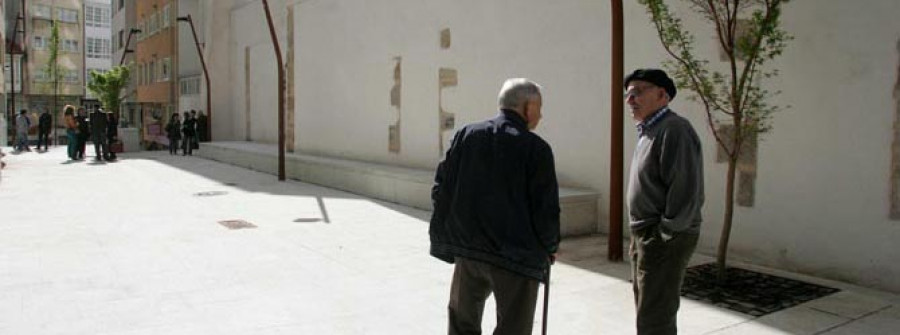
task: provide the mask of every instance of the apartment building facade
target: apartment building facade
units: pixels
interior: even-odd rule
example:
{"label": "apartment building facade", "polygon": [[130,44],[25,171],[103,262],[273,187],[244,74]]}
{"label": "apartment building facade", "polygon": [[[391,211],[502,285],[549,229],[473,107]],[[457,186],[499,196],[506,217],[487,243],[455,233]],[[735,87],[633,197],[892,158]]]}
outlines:
{"label": "apartment building facade", "polygon": [[134,62],[136,71],[137,99],[140,105],[141,135],[144,147],[151,149],[169,144],[163,129],[168,117],[176,111],[178,86],[176,74],[178,46],[176,23],[177,9],[177,0],[146,0],[136,2],[136,14],[138,34],[135,49],[136,53]]}
{"label": "apartment building facade", "polygon": [[[109,0],[84,0],[84,34],[85,38],[84,45],[84,54],[85,60],[84,73],[85,83],[91,82],[90,72],[95,71],[102,73],[108,71],[112,67],[111,42],[111,9]],[[90,104],[94,104],[98,103],[97,98],[93,93],[86,89],[85,85],[84,98],[86,103]]]}
{"label": "apartment building facade", "polygon": [[[46,110],[53,112],[60,110],[65,104],[81,105],[84,94],[84,73],[85,63],[83,49],[84,34],[83,27],[83,0],[32,0],[26,3],[25,11],[26,29],[25,48],[27,52],[25,59],[26,75],[23,90],[27,100],[26,104],[30,114],[38,114]],[[58,68],[55,78],[51,69],[51,55],[53,47],[53,26],[57,26],[59,39],[55,64]]]}

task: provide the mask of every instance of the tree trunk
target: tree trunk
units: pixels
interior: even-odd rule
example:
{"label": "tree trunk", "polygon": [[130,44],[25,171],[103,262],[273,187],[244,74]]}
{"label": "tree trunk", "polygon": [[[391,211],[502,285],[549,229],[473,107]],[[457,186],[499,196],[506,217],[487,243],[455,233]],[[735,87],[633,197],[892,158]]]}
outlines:
{"label": "tree trunk", "polygon": [[727,282],[726,268],[726,264],[728,248],[733,218],[735,182],[737,159],[736,155],[733,157],[729,157],[726,187],[726,195],[725,212],[723,220],[723,226],[720,238],[717,255],[717,268],[718,272],[717,279],[719,286],[723,286]]}

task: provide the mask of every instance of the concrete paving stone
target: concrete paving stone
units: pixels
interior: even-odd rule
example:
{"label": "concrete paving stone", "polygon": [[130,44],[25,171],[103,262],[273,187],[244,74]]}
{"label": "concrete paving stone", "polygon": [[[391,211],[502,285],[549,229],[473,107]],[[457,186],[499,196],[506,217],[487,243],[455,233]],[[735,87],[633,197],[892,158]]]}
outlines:
{"label": "concrete paving stone", "polygon": [[[0,334],[102,334],[106,335],[239,334],[433,334],[446,332],[448,298],[453,267],[428,255],[428,212],[296,181],[279,182],[273,176],[194,157],[172,157],[163,152],[125,153],[117,164],[65,163],[64,147],[45,154],[9,156],[0,189],[0,204],[44,197],[46,203],[24,202],[17,211],[4,211],[0,227]],[[634,312],[628,262],[616,263],[605,260],[605,236],[588,236],[564,240],[552,278],[549,329],[552,334],[633,334]],[[885,333],[900,326],[896,308],[878,309],[891,301],[881,294],[842,286],[854,295],[756,319],[684,299],[679,319],[682,334],[726,333],[781,334],[818,329],[836,317],[865,316],[832,330],[850,334]],[[216,222],[225,219],[244,219],[257,225],[257,229],[229,230]],[[489,333],[495,324],[494,303],[490,298],[485,307],[483,329]],[[542,301],[538,301],[533,334],[540,334]],[[197,197],[196,192],[225,191],[223,196]],[[87,215],[98,204],[105,205],[103,215]]]}
{"label": "concrete paving stone", "polygon": [[879,298],[848,291],[843,291],[800,305],[810,308],[830,313],[848,318],[855,319],[885,308],[892,305],[888,302]]}
{"label": "concrete paving stone", "polygon": [[767,315],[738,324],[733,326],[709,333],[718,335],[759,334],[792,334],[796,335],[809,334],[817,334],[850,321],[850,319],[801,306],[802,307],[794,307],[780,312]]}

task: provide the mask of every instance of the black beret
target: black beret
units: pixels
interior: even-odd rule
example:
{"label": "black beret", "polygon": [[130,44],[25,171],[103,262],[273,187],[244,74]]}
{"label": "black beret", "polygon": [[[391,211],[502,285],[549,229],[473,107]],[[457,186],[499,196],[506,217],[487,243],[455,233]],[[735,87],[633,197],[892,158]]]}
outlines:
{"label": "black beret", "polygon": [[668,93],[670,100],[676,96],[677,90],[674,83],[664,71],[659,69],[638,69],[625,77],[624,86],[627,89],[631,81],[636,80],[648,82],[663,88]]}

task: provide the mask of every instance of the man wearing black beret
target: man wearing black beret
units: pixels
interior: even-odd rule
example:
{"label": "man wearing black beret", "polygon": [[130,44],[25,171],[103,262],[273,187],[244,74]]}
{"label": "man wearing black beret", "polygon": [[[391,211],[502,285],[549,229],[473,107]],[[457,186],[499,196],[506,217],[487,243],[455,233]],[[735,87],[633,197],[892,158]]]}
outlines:
{"label": "man wearing black beret", "polygon": [[631,235],[630,251],[632,264],[633,287],[637,312],[637,335],[677,334],[676,317],[680,301],[680,291],[685,269],[697,244],[701,221],[700,210],[704,201],[703,165],[700,141],[689,121],[674,112],[667,106],[677,93],[675,85],[664,71],[657,69],[638,69],[625,78],[625,99],[637,124],[638,139],[631,166],[627,197]]}

